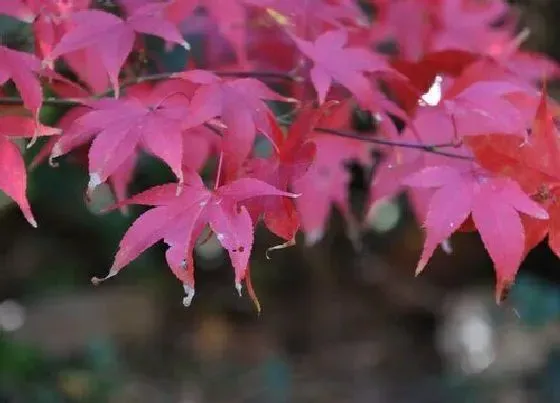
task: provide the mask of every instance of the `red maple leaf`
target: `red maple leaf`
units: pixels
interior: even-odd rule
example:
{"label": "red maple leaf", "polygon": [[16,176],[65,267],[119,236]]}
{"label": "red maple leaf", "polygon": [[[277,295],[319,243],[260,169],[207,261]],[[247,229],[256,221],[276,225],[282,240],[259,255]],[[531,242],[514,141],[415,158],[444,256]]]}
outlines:
{"label": "red maple leaf", "polygon": [[405,59],[413,61],[419,60],[429,45],[433,32],[433,27],[434,13],[439,2],[435,2],[431,0],[371,0],[378,12],[378,18],[375,24],[371,24],[371,37],[374,42],[379,43],[392,39],[397,45],[400,56]]}
{"label": "red maple leaf", "polygon": [[127,231],[122,239],[112,267],[106,277],[94,281],[102,281],[115,275],[144,251],[163,238],[168,246],[166,256],[169,266],[178,279],[183,282],[187,295],[184,301],[186,305],[190,304],[194,291],[194,280],[192,254],[194,243],[204,227],[208,224],[222,246],[228,251],[235,273],[236,288],[240,291],[242,279],[244,279],[253,243],[253,224],[250,216],[243,203],[249,199],[267,195],[297,197],[297,195],[282,191],[264,182],[250,178],[242,178],[212,190],[207,189],[198,174],[188,171],[185,175],[185,187],[180,195],[176,196],[176,185],[172,184],[157,186],[132,197],[126,204],[136,204],[156,206],[140,216]]}
{"label": "red maple leaf", "polygon": [[136,33],[144,33],[158,36],[170,42],[179,44],[187,49],[191,49],[174,25],[162,17],[165,5],[161,3],[152,3],[139,8],[125,20],[106,12],[98,10],[84,10],[72,14],[71,20],[74,27],[65,34],[44,61],[51,64],[54,60],[62,55],[84,49],[91,49],[97,54],[100,62],[105,69],[113,86],[116,96],[119,96],[119,84],[118,79],[119,73],[133,47]]}
{"label": "red maple leaf", "polygon": [[[254,158],[248,161],[244,169],[246,174],[266,182],[282,190],[288,190],[292,184],[305,174],[314,160],[316,148],[314,143],[308,140],[319,120],[333,104],[325,103],[322,108],[316,109],[307,105],[298,115],[286,135],[283,134],[275,119],[271,118],[270,123],[273,130],[276,147],[269,158]],[[293,200],[289,199],[273,197],[264,197],[255,200],[248,205],[249,212],[256,218],[262,214],[264,223],[270,231],[292,244],[300,225],[300,219]]]}
{"label": "red maple leaf", "polygon": [[227,128],[222,144],[222,150],[226,164],[224,168],[227,176],[234,175],[250,153],[254,143],[257,131],[271,138],[272,132],[270,121],[271,111],[263,100],[273,100],[291,102],[296,100],[284,97],[273,91],[260,81],[252,78],[230,79],[223,79],[208,71],[202,70],[189,70],[173,76],[199,84],[191,100],[191,108],[192,112],[186,119],[186,124],[192,127],[200,125],[219,116]]}
{"label": "red maple leaf", "polygon": [[397,58],[391,61],[391,65],[399,72],[407,77],[407,81],[393,79],[388,81],[392,93],[398,100],[403,109],[411,115],[418,105],[418,101],[432,86],[437,76],[450,77],[455,78],[461,74],[464,69],[478,59],[474,54],[462,51],[451,50],[447,51],[427,53],[418,61],[411,61],[401,58]]}
{"label": "red maple leaf", "polygon": [[[370,145],[359,140],[344,138],[318,132],[314,132],[308,139],[315,145],[316,153],[313,162],[305,174],[293,183],[293,190],[301,195],[295,202],[300,218],[302,227],[308,244],[313,244],[322,239],[332,207],[335,206],[343,215],[346,219],[351,233],[355,225],[349,204],[348,187],[350,179],[350,173],[345,164],[354,161],[367,166],[371,161],[371,149]],[[345,129],[350,125],[350,118],[353,106],[351,102],[344,102],[321,119],[320,126],[324,128]]]}
{"label": "red maple leaf", "polygon": [[511,36],[509,28],[512,24],[508,24],[504,27],[496,28],[493,24],[508,14],[509,8],[505,0],[492,0],[481,3],[473,0],[447,0],[439,2],[439,7],[436,17],[435,31],[431,44],[431,50],[439,50],[454,49],[472,51],[479,53],[485,53],[496,40]]}
{"label": "red maple leaf", "polygon": [[[414,117],[403,133],[389,138],[394,142],[409,144],[410,148],[385,149],[386,157],[381,163],[372,185],[370,194],[372,204],[385,197],[392,197],[401,190],[402,180],[408,175],[427,166],[442,165],[465,166],[465,158],[472,156],[471,151],[461,143],[473,135],[497,132],[504,133],[519,140],[523,138],[526,128],[530,121],[531,112],[534,108],[528,101],[534,98],[532,89],[526,85],[512,80],[512,76],[492,62],[469,62],[468,66],[457,66],[460,71],[456,77],[452,77],[458,71],[446,62],[448,55],[442,55],[431,57],[424,62],[428,68],[428,77],[436,66],[428,67],[433,63],[442,63],[452,76],[443,77],[436,75],[431,87],[418,98],[410,97],[407,101],[415,101]],[[448,146],[435,148],[436,153],[428,153],[415,147],[424,144]],[[420,204],[415,209],[422,219],[424,208]],[[421,201],[425,196],[413,198]],[[452,159],[457,155],[462,159]],[[426,191],[422,190],[421,194],[426,195]]]}
{"label": "red maple leaf", "polygon": [[533,248],[548,234],[549,246],[554,253],[560,256],[560,133],[551,110],[547,90],[544,86],[531,130],[525,137],[521,138],[506,136],[499,134],[490,134],[469,139],[468,143],[481,165],[495,173],[510,177],[520,183],[524,190],[542,203],[549,213],[550,220],[545,222],[528,218],[523,221],[527,233],[526,246],[526,252]]}
{"label": "red maple leaf", "polygon": [[474,167],[462,170],[446,166],[435,166],[426,168],[410,176],[405,182],[410,186],[436,189],[430,201],[424,225],[426,232],[426,239],[423,251],[416,270],[417,274],[423,270],[438,245],[448,238],[472,215],[472,219],[495,266],[497,281],[496,297],[499,302],[503,293],[513,282],[519,266],[523,258],[525,246],[525,235],[519,212],[543,220],[548,219],[548,213],[522,190],[518,183],[508,178],[492,176],[480,168]]}
{"label": "red maple leaf", "polygon": [[247,0],[251,3],[264,8],[271,18],[275,20],[279,25],[284,26],[289,25],[295,28],[298,36],[305,38],[308,32],[312,32],[321,31],[324,26],[329,26],[341,28],[344,26],[344,22],[350,22],[353,24],[360,23],[365,26],[366,24],[365,16],[359,6],[353,0],[306,0],[302,2],[298,0]]}
{"label": "red maple leaf", "polygon": [[30,110],[37,119],[42,103],[43,96],[41,86],[37,76],[41,70],[41,61],[32,54],[24,52],[16,51],[0,45],[0,85],[4,85],[10,78],[14,82],[23,100],[25,107]]}
{"label": "red maple leaf", "polygon": [[[5,13],[23,21],[31,22],[34,35],[36,55],[42,59],[48,56],[56,44],[70,27],[69,21],[73,12],[87,9],[90,4],[90,0],[61,1],[57,0],[30,0],[23,2],[16,0],[11,0],[0,5],[0,13]],[[95,91],[99,92],[107,90],[108,77],[96,64],[97,55],[89,49],[65,54],[64,59],[77,75]]]}
{"label": "red maple leaf", "polygon": [[0,14],[8,15],[10,16],[26,22],[32,22],[34,19],[34,14],[30,7],[22,0],[3,0],[0,4]]}
{"label": "red maple leaf", "polygon": [[[122,201],[128,196],[127,191],[138,157],[138,149],[134,149],[135,145],[142,150],[160,157],[165,154],[165,150],[160,153],[143,140],[144,135],[159,136],[160,128],[175,129],[160,136],[178,136],[181,140],[178,149],[174,143],[171,152],[181,156],[181,163],[174,161],[176,172],[181,172],[181,166],[197,171],[201,169],[211,155],[219,148],[220,138],[209,128],[202,126],[192,128],[182,123],[184,111],[183,107],[188,105],[187,97],[195,90],[188,82],[180,80],[166,80],[153,87],[150,83],[138,84],[127,88],[127,96],[118,100],[111,100],[107,103],[100,103],[96,109],[96,103],[91,103],[89,107],[81,106],[73,108],[62,117],[57,126],[64,132],[62,138],[54,138],[47,142],[32,162],[33,167],[50,156],[51,164],[55,158],[90,143],[98,133],[105,131],[107,136],[115,130],[119,132],[119,128],[112,125],[110,119],[106,126],[102,120],[96,120],[100,116],[115,119],[123,118],[123,125],[128,122],[132,131],[137,130],[137,138],[130,143],[131,153],[115,155],[118,165],[108,179],[118,201]],[[145,118],[152,120],[148,125],[143,122],[142,113],[146,114]],[[113,140],[118,141],[125,133],[120,131]],[[92,108],[97,111],[87,119],[83,116],[93,112]],[[156,126],[161,120],[165,121],[161,127]],[[83,162],[87,168],[88,164],[87,157]],[[148,111],[155,111],[152,116]],[[112,109],[113,105],[117,105],[116,109]],[[143,127],[138,130],[138,125]]]}
{"label": "red maple leaf", "polygon": [[310,76],[317,93],[319,102],[323,103],[333,82],[336,81],[351,92],[362,105],[370,106],[374,97],[371,83],[365,76],[365,72],[392,71],[385,59],[380,55],[362,47],[346,47],[348,36],[346,29],[326,31],[318,37],[313,43],[294,36],[293,39],[302,53],[313,61],[314,65],[310,72]]}
{"label": "red maple leaf", "polygon": [[[252,0],[231,0],[226,2],[219,0],[180,0],[166,3],[165,18],[175,24],[178,24],[188,17],[193,16],[199,7],[203,9],[206,13],[213,30],[217,29],[223,38],[232,46],[237,58],[238,65],[245,66],[247,63],[247,49],[248,13],[247,6],[252,4]],[[138,3],[146,3],[146,1],[130,0],[126,0],[125,3],[130,5],[132,9],[138,7]]]}
{"label": "red maple leaf", "polygon": [[560,179],[560,145],[559,132],[549,106],[549,100],[546,88],[544,88],[539,101],[529,97],[516,97],[515,101],[521,104],[527,111],[535,111],[530,131],[521,137],[512,137],[496,132],[488,133],[482,136],[478,136],[468,139],[467,143],[473,151],[481,165],[493,172],[509,176],[518,181],[529,193],[536,193],[538,188],[543,185]]}
{"label": "red maple leaf", "polygon": [[371,33],[372,39],[377,42],[390,39],[396,42],[401,57],[413,61],[421,59],[424,53],[448,49],[472,51],[478,53],[485,52],[497,38],[510,34],[509,26],[499,29],[492,26],[497,20],[508,12],[507,4],[502,0],[493,0],[485,2],[480,2],[472,0],[447,0],[443,1],[423,0],[372,0],[378,10],[378,20],[376,24],[372,24]]}
{"label": "red maple leaf", "polygon": [[[437,107],[425,106],[420,106],[417,111],[413,120],[414,131],[408,126],[400,136],[391,138],[395,142],[411,145],[407,147],[380,147],[384,155],[378,166],[370,187],[370,197],[369,201],[371,208],[375,208],[377,203],[394,197],[404,190],[403,181],[411,174],[429,166],[446,165],[459,167],[470,166],[471,162],[467,159],[473,155],[465,145],[461,144],[452,120]],[[406,191],[412,199],[412,205],[417,220],[422,221],[425,217],[426,208],[425,198],[431,194],[429,190],[413,188]],[[425,144],[436,145],[435,150],[445,154],[431,153],[413,147]],[[454,147],[442,147],[438,149],[437,145],[445,145],[454,145]],[[457,155],[463,158],[452,158]]]}
{"label": "red maple leaf", "polygon": [[137,152],[137,146],[141,146],[165,162],[182,182],[183,145],[183,131],[187,128],[184,124],[185,109],[188,105],[188,100],[181,96],[163,96],[154,91],[153,96],[141,98],[129,97],[117,100],[113,99],[103,99],[89,104],[92,110],[77,118],[52,150],[51,159],[65,154],[77,146],[84,144],[93,139],[89,152],[89,163],[90,181],[88,187],[90,192],[100,184],[105,182],[121,165]]}
{"label": "red maple leaf", "polygon": [[41,125],[38,128],[34,119],[23,116],[0,116],[0,189],[4,192],[18,204],[26,219],[33,227],[37,226],[26,196],[26,168],[18,146],[11,140],[14,138],[31,138],[37,135],[44,136],[51,136],[60,134],[60,130]]}
{"label": "red maple leaf", "polygon": [[249,1],[241,0],[232,0],[225,2],[218,0],[200,0],[196,1],[190,0],[182,3],[189,3],[194,4],[198,3],[202,4],[212,20],[215,22],[220,32],[227,41],[232,45],[236,55],[238,63],[242,66],[246,66],[248,61],[247,54],[247,13],[246,4]]}

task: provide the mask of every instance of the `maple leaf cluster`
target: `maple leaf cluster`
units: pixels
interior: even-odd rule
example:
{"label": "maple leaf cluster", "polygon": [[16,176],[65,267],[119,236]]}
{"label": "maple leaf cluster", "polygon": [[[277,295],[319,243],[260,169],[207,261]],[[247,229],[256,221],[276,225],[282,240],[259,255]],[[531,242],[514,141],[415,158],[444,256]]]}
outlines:
{"label": "maple leaf cluster", "polygon": [[[284,242],[279,247],[292,245],[301,229],[309,245],[322,239],[332,207],[339,210],[353,229],[361,228],[349,205],[347,161],[375,168],[367,204],[373,210],[381,201],[406,191],[427,238],[416,271],[423,270],[436,248],[457,231],[477,231],[495,265],[498,301],[511,284],[525,255],[548,235],[549,246],[560,257],[560,141],[556,119],[560,109],[547,93],[544,82],[558,77],[560,67],[547,57],[520,49],[528,31],[518,32],[518,15],[504,0],[126,0],[2,0],[0,12],[32,26],[34,45],[30,51],[0,45],[0,86],[11,80],[19,97],[0,98],[0,104],[22,104],[27,112],[0,111],[0,188],[15,201],[33,227],[37,225],[26,197],[26,168],[14,137],[28,138],[30,147],[38,136],[48,136],[33,165],[87,149],[88,195],[105,182],[111,186],[119,209],[133,204],[152,207],[135,220],[123,237],[107,279],[161,239],[167,244],[166,261],[185,288],[184,305],[190,304],[195,290],[193,249],[208,237],[208,228],[229,255],[239,291],[245,279],[251,294],[248,270],[255,226],[260,221]],[[138,160],[147,153],[168,166],[176,180],[129,197],[128,190]],[[189,58],[182,72],[152,71],[145,43],[147,35],[161,38],[168,49],[180,45]],[[55,127],[43,125],[39,113],[43,105],[68,107]],[[353,129],[352,118],[357,109],[370,115],[376,127],[360,133]],[[200,172],[209,165],[215,174],[204,182]],[[267,144],[265,152],[254,144]],[[47,88],[55,97],[44,97]],[[188,39],[198,38],[194,46]]]}

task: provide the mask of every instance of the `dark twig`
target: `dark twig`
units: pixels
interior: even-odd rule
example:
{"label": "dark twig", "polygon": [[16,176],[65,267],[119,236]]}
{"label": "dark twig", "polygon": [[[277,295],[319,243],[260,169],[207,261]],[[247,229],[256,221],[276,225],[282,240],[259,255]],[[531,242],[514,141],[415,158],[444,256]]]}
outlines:
{"label": "dark twig", "polygon": [[[45,98],[42,105],[49,106],[70,107],[80,105],[86,100],[89,100],[86,98]],[[19,105],[23,105],[23,100],[18,97],[0,97],[0,105],[11,105],[15,106]]]}
{"label": "dark twig", "polygon": [[[296,80],[296,76],[288,73],[269,71],[212,71],[215,75],[223,77],[251,78],[270,79],[278,79],[292,81]],[[158,73],[140,76],[127,80],[123,81],[120,87],[121,89],[133,85],[145,82],[155,81],[159,81],[167,79],[177,78],[177,75],[181,72],[167,72],[165,73]]]}
{"label": "dark twig", "polygon": [[[316,131],[329,134],[379,145],[416,149],[430,153],[436,154],[453,158],[471,160],[472,157],[440,150],[443,148],[457,148],[460,144],[455,143],[433,144],[428,145],[424,144],[401,142],[365,136],[355,133],[326,128],[315,128]],[[286,73],[267,71],[218,71],[214,74],[224,77],[249,77],[291,80],[297,80],[296,76]],[[82,105],[88,101],[92,101],[112,94],[113,90],[106,91],[106,93],[86,98],[44,98],[43,105],[48,106],[69,107]],[[140,76],[121,82],[120,90],[139,83],[154,81],[159,81],[172,78],[177,77],[178,72],[169,72]],[[0,105],[23,105],[23,99],[16,97],[0,97]],[[218,135],[222,135],[221,131],[207,122],[205,126]]]}
{"label": "dark twig", "polygon": [[440,150],[442,148],[457,148],[458,144],[456,143],[428,144],[423,144],[403,142],[382,139],[374,137],[370,137],[351,132],[342,131],[333,129],[318,127],[320,128],[315,128],[315,131],[333,135],[341,137],[353,139],[369,143],[393,147],[416,149],[426,152],[459,159],[472,160],[472,157]]}
{"label": "dark twig", "polygon": [[[251,77],[263,79],[277,79],[293,81],[298,77],[288,73],[269,71],[214,71],[213,73],[222,77],[230,77],[247,78]],[[101,94],[87,98],[47,98],[43,100],[43,105],[66,107],[70,107],[80,105],[85,101],[89,101],[113,95],[115,90],[111,89]],[[158,73],[140,76],[127,80],[123,80],[119,88],[122,90],[133,85],[147,82],[160,81],[177,77],[178,72],[168,72],[164,73]],[[22,99],[17,97],[0,97],[0,105],[23,105]]]}

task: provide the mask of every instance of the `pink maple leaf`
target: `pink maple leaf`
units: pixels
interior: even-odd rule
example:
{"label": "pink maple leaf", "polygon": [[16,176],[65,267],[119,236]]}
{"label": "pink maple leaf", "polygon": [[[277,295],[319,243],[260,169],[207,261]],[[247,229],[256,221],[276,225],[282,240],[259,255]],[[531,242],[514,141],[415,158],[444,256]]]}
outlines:
{"label": "pink maple leaf", "polygon": [[42,104],[42,100],[43,96],[41,86],[37,76],[41,69],[41,61],[32,54],[24,52],[16,51],[0,45],[0,85],[4,85],[10,78],[14,82],[24,102],[24,106],[32,112],[34,116],[38,119],[38,114]]}
{"label": "pink maple leaf", "polygon": [[436,189],[430,201],[424,225],[426,232],[426,241],[416,272],[420,273],[428,262],[438,244],[449,238],[451,234],[459,229],[461,225],[470,215],[479,232],[486,249],[494,262],[497,280],[496,298],[499,301],[504,290],[510,286],[513,281],[524,254],[525,244],[525,236],[519,212],[540,219],[549,219],[546,210],[524,193],[518,183],[509,178],[492,176],[483,170],[475,167],[461,170],[447,166],[433,166],[424,169],[410,176],[406,181],[409,186]]}
{"label": "pink maple leaf", "polygon": [[460,49],[480,53],[484,53],[488,46],[496,40],[510,35],[509,25],[497,29],[491,25],[509,13],[509,5],[503,0],[491,0],[483,3],[472,0],[447,0],[441,2],[436,16],[437,24],[431,45],[429,50]]}
{"label": "pink maple leaf", "polygon": [[188,101],[183,97],[156,96],[147,98],[104,99],[90,103],[92,110],[77,118],[52,150],[51,159],[67,153],[75,147],[86,143],[93,139],[89,152],[89,164],[90,180],[88,188],[90,192],[100,184],[105,182],[116,170],[136,152],[139,145],[165,162],[182,183],[183,120]]}
{"label": "pink maple leaf", "polygon": [[47,57],[46,62],[50,63],[57,58],[62,55],[84,49],[93,49],[97,54],[110,79],[117,97],[119,93],[119,84],[118,79],[119,73],[133,47],[136,33],[144,33],[159,36],[167,41],[179,44],[188,50],[190,47],[173,24],[163,18],[164,4],[160,3],[154,3],[139,8],[125,20],[103,11],[97,10],[87,10],[74,13],[71,18],[74,27],[65,34]]}
{"label": "pink maple leaf", "polygon": [[390,39],[396,42],[400,56],[405,59],[415,61],[420,59],[429,45],[433,32],[433,28],[432,23],[434,10],[437,6],[439,2],[435,2],[431,0],[372,0],[378,11],[378,18],[371,26],[371,37],[374,42],[379,43]]}
{"label": "pink maple leaf", "polygon": [[[276,147],[269,158],[257,158],[247,161],[245,168],[245,173],[251,176],[264,181],[282,190],[287,190],[308,171],[315,157],[316,146],[314,142],[308,140],[319,120],[331,105],[327,103],[319,110],[308,106],[301,111],[285,136],[282,132],[275,119],[271,117],[271,126],[273,130],[273,136]],[[271,232],[289,242],[293,242],[300,225],[300,219],[295,206],[293,200],[274,197],[262,197],[255,200],[248,205],[249,212],[257,219],[262,213],[264,223]]]}
{"label": "pink maple leaf", "polygon": [[314,65],[310,72],[311,79],[317,92],[319,102],[323,103],[333,82],[336,81],[351,92],[362,105],[370,106],[373,98],[371,82],[364,76],[365,72],[386,71],[391,70],[385,60],[379,55],[365,48],[357,47],[345,47],[349,36],[345,29],[324,32],[313,43],[294,36],[292,37],[301,52],[313,61]]}
{"label": "pink maple leaf", "polygon": [[350,212],[348,194],[348,187],[350,179],[350,173],[344,164],[354,160],[366,163],[369,158],[368,147],[358,140],[346,139],[328,135],[316,135],[310,140],[315,144],[316,150],[315,160],[305,175],[294,182],[293,187],[294,191],[303,194],[296,201],[296,205],[301,218],[302,227],[306,235],[307,244],[313,244],[322,239],[333,204],[347,219],[350,219]]}
{"label": "pink maple leaf", "polygon": [[26,168],[18,146],[12,142],[12,138],[29,138],[37,135],[44,136],[51,136],[60,134],[60,130],[41,125],[37,126],[35,120],[31,118],[22,116],[0,116],[0,189],[4,192],[18,204],[26,219],[35,228],[37,225],[26,196]]}
{"label": "pink maple leaf", "polygon": [[350,0],[306,0],[302,1],[298,0],[245,0],[248,2],[263,8],[282,25],[292,25],[296,30],[296,35],[305,37],[306,33],[320,31],[326,25],[342,28],[345,21],[351,21],[354,23],[360,23],[365,26],[366,22],[365,15],[354,1]]}
{"label": "pink maple leaf", "polygon": [[272,100],[293,102],[293,99],[284,97],[273,91],[260,81],[252,78],[230,79],[223,79],[206,70],[190,70],[175,75],[176,77],[199,84],[191,100],[191,114],[186,119],[186,126],[195,127],[219,116],[228,129],[222,141],[222,149],[226,163],[225,171],[227,175],[235,174],[252,149],[257,131],[271,138],[271,129],[269,117],[272,112],[263,100]]}
{"label": "pink maple leaf", "polygon": [[35,16],[31,8],[22,0],[3,0],[0,4],[0,14],[7,15],[26,22],[32,22]]}
{"label": "pink maple leaf", "polygon": [[240,291],[242,279],[244,279],[253,243],[253,224],[250,216],[243,203],[251,198],[268,195],[296,197],[294,194],[282,191],[264,182],[250,178],[242,178],[212,190],[206,188],[198,174],[188,171],[185,175],[185,189],[178,197],[173,184],[157,186],[132,197],[126,204],[138,204],[156,206],[140,216],[128,230],[121,241],[113,264],[106,279],[115,275],[144,251],[163,238],[168,246],[166,256],[169,266],[178,279],[183,282],[187,295],[184,302],[188,306],[194,294],[194,281],[192,257],[193,244],[204,228],[208,224],[222,246],[228,251],[235,273],[236,288]]}
{"label": "pink maple leaf", "polygon": [[[69,20],[73,12],[88,9],[91,0],[60,1],[56,0],[29,0],[25,2],[17,0],[9,0],[0,4],[0,14],[4,13],[24,21],[32,23],[35,43],[35,52],[38,57],[43,59],[49,55],[55,45],[70,27]],[[99,92],[107,90],[108,77],[96,64],[97,55],[89,49],[65,54],[64,59],[77,75],[95,91]]]}

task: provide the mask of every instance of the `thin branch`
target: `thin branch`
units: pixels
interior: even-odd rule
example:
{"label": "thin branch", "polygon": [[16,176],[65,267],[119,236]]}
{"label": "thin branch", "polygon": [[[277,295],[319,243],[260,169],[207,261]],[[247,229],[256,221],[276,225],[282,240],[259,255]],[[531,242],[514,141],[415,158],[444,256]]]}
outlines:
{"label": "thin branch", "polygon": [[[83,101],[89,99],[87,98],[46,98],[42,102],[43,105],[48,106],[71,107],[74,106],[82,105]],[[14,106],[23,105],[23,100],[18,97],[0,97],[0,105],[12,105]]]}
{"label": "thin branch", "polygon": [[278,79],[291,81],[295,81],[299,78],[297,76],[291,73],[287,73],[271,71],[214,71],[214,75],[215,74],[222,77],[228,77],[247,78],[254,77],[252,78],[271,79]]}
{"label": "thin branch", "polygon": [[[215,75],[223,77],[253,78],[270,79],[278,79],[292,81],[296,80],[298,78],[291,74],[287,73],[268,71],[212,71]],[[145,75],[123,80],[119,86],[119,90],[122,90],[126,88],[140,83],[160,81],[168,79],[177,78],[177,74],[181,72],[167,72],[163,73],[157,73]],[[110,96],[114,93],[114,89],[110,89],[100,94],[92,97],[92,99],[96,99]],[[79,100],[75,103],[79,105]],[[63,101],[62,105],[66,105]]]}
{"label": "thin branch", "polygon": [[[297,77],[289,73],[276,72],[272,71],[213,71],[214,74],[223,77],[230,77],[247,78],[251,77],[265,79],[277,79],[293,81],[297,79]],[[94,100],[112,95],[114,90],[110,89],[105,92],[88,98],[47,98],[43,99],[43,105],[50,106],[70,107],[75,106],[82,105],[85,100]],[[178,72],[168,72],[164,73],[158,73],[140,76],[130,79],[122,81],[119,89],[124,89],[130,86],[146,82],[160,81],[176,77]],[[0,105],[23,105],[23,99],[16,97],[0,97]]]}
{"label": "thin branch", "polygon": [[222,148],[219,158],[217,169],[215,182],[214,186],[214,190],[218,189],[218,188],[220,185],[221,177],[223,166],[224,153]]}
{"label": "thin branch", "polygon": [[[315,128],[316,131],[341,137],[353,139],[373,144],[395,147],[400,147],[404,148],[417,149],[426,152],[459,159],[472,160],[473,157],[440,150],[443,148],[458,148],[458,143],[424,144],[401,142],[371,137],[367,137],[356,133],[342,131],[326,128]],[[69,98],[44,98],[43,105],[48,106],[69,107],[83,105],[84,100],[92,100],[97,98],[85,98],[81,99]],[[0,105],[23,105],[23,99],[16,97],[0,97]],[[219,136],[222,136],[221,131],[210,124],[206,123],[203,125]],[[137,83],[142,82],[140,79],[147,81],[157,79],[152,76],[143,76],[136,80]]]}
{"label": "thin branch", "polygon": [[416,149],[426,152],[459,159],[472,160],[470,156],[453,153],[439,150],[442,148],[457,148],[458,144],[454,143],[430,144],[423,144],[403,142],[388,140],[372,137],[368,137],[355,133],[326,128],[319,128],[315,128],[315,131],[333,135],[341,137],[353,139],[369,143],[394,147],[398,147]]}
{"label": "thin branch", "polygon": [[[326,128],[315,128],[316,131],[379,145],[416,149],[430,153],[436,154],[453,158],[471,160],[472,157],[440,150],[443,148],[458,147],[458,143],[432,144],[427,145],[423,144],[401,142],[381,139],[372,137],[368,137],[355,133]],[[288,80],[295,80],[298,78],[291,73],[286,73],[267,71],[217,71],[213,73],[223,77],[245,77],[274,78]],[[109,96],[114,90],[110,90],[105,93],[87,98],[44,98],[42,104],[46,106],[71,107],[81,105],[86,101],[90,101]],[[144,82],[159,81],[176,77],[177,71],[140,76],[124,81],[120,84],[120,89]],[[0,97],[0,105],[23,105],[23,100],[18,97]],[[222,132],[206,122],[205,126],[221,137]]]}
{"label": "thin branch", "polygon": [[[225,77],[250,78],[251,77],[265,79],[278,79],[292,81],[296,80],[297,77],[289,73],[276,72],[272,71],[212,71],[212,73],[218,76]],[[176,77],[179,72],[166,72],[164,73],[158,73],[140,76],[128,80],[124,80],[120,87],[120,89],[133,85],[145,82],[155,81],[159,81]]]}

